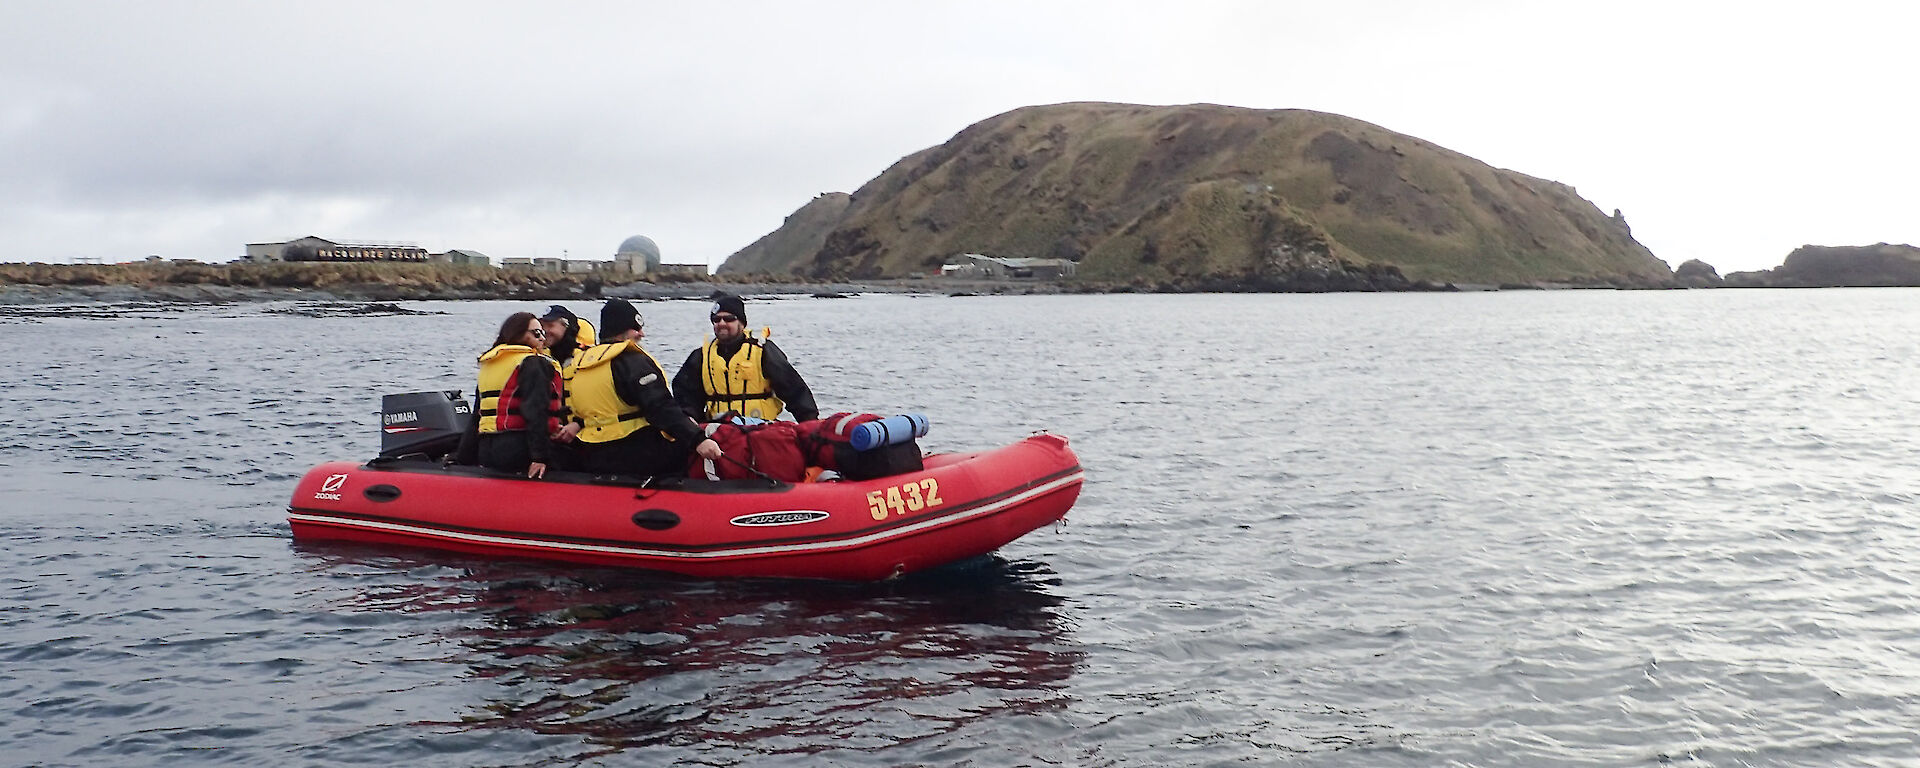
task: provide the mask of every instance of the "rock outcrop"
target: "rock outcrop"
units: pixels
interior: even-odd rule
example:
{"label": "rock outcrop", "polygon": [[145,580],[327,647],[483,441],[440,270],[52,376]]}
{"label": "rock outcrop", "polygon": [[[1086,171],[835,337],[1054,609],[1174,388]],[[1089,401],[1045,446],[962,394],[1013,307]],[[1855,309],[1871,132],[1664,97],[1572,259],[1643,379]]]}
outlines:
{"label": "rock outcrop", "polygon": [[1920,286],[1920,249],[1911,245],[1879,243],[1871,246],[1829,246],[1803,245],[1790,253],[1781,266],[1771,270],[1729,273],[1726,277],[1726,287],[1865,287]]}
{"label": "rock outcrop", "polygon": [[1694,259],[1683,263],[1675,270],[1675,280],[1681,287],[1694,288],[1718,287],[1723,284],[1723,279],[1712,265],[1698,259]]}

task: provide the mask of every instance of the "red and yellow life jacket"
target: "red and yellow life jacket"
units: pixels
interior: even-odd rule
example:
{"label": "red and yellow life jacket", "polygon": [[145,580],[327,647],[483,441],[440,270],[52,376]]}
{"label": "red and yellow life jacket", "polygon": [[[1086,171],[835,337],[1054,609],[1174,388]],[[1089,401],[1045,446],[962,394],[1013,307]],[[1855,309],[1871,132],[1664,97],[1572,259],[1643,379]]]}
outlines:
{"label": "red and yellow life jacket", "polygon": [[480,418],[478,431],[482,434],[527,430],[528,426],[519,411],[520,406],[529,396],[544,396],[548,398],[549,423],[545,427],[549,435],[559,428],[562,405],[562,382],[558,364],[550,358],[540,357],[554,369],[546,393],[525,393],[518,380],[520,364],[526,357],[537,355],[534,349],[521,345],[498,345],[479,357],[478,387],[480,399],[478,405]]}

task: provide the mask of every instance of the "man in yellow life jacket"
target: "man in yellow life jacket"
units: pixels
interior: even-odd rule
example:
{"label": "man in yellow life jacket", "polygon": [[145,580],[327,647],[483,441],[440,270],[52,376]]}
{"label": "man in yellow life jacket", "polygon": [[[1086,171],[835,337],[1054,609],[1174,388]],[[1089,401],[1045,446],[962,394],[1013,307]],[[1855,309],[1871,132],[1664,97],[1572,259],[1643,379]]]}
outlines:
{"label": "man in yellow life jacket", "polygon": [[673,392],[685,410],[712,419],[729,412],[772,421],[785,409],[799,421],[817,420],[820,411],[808,386],[780,349],[768,339],[770,328],[763,329],[759,338],[747,330],[743,299],[732,294],[716,293],[709,313],[713,336],[699,349],[693,350],[673,380]]}
{"label": "man in yellow life jacket", "polygon": [[579,423],[576,452],[586,472],[664,477],[685,474],[689,450],[710,461],[721,459],[722,451],[677,404],[667,387],[663,369],[637,342],[644,337],[641,318],[632,305],[621,299],[609,299],[600,312],[600,331],[605,342],[581,352],[571,367],[569,399],[574,420]]}
{"label": "man in yellow life jacket", "polygon": [[565,392],[559,417],[564,425],[563,431],[555,436],[559,451],[573,465],[578,463],[572,456],[572,441],[582,425],[571,415],[571,389],[570,382],[581,353],[597,344],[594,325],[562,305],[556,304],[550,306],[540,320],[550,343],[544,354],[558,362]]}
{"label": "man in yellow life jacket", "polygon": [[540,319],[549,341],[547,354],[565,367],[569,365],[577,354],[597,344],[594,325],[579,317],[561,304],[550,305],[545,315]]}

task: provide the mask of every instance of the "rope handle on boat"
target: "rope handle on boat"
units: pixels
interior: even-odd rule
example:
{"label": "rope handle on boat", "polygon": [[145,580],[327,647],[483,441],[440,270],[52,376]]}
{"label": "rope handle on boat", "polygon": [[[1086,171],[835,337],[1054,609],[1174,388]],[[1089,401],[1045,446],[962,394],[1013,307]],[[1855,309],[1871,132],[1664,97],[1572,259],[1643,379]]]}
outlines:
{"label": "rope handle on boat", "polygon": [[745,463],[738,460],[729,455],[722,453],[721,457],[726,460],[744,469],[776,486],[783,484],[781,481],[770,476]]}

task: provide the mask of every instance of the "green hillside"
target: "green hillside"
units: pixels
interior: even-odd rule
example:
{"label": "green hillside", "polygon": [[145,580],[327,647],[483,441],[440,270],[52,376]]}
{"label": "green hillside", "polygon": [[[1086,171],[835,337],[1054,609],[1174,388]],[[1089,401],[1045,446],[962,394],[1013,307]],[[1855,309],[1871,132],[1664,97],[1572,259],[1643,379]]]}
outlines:
{"label": "green hillside", "polygon": [[1206,278],[1261,278],[1326,267],[1395,268],[1412,280],[1465,283],[1567,282],[1654,285],[1671,280],[1669,268],[1633,239],[1623,219],[1606,215],[1568,186],[1499,169],[1424,141],[1342,116],[1301,110],[1256,110],[1212,105],[1152,106],[1076,103],[1017,109],[970,126],[948,142],[904,158],[855,192],[832,228],[823,227],[817,209],[801,217],[813,232],[770,235],[759,243],[791,243],[782,249],[758,248],[721,268],[737,272],[749,262],[758,270],[816,277],[873,278],[932,272],[954,253],[1077,260],[1081,280],[1177,282]]}

